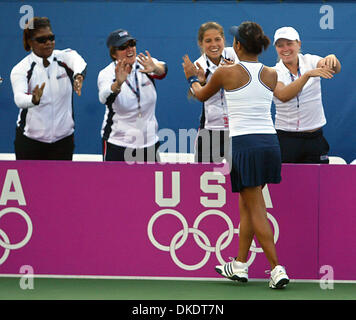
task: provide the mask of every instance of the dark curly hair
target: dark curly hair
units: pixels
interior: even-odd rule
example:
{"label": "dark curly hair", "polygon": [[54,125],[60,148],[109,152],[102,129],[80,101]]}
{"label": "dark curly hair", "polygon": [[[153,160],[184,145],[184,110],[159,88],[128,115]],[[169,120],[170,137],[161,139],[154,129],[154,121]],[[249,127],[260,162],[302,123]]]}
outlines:
{"label": "dark curly hair", "polygon": [[270,39],[264,33],[262,27],[258,24],[254,22],[249,21],[245,21],[239,25],[239,36],[241,40],[240,42],[243,47],[250,53],[256,54],[260,54],[262,51],[267,49],[270,43]]}

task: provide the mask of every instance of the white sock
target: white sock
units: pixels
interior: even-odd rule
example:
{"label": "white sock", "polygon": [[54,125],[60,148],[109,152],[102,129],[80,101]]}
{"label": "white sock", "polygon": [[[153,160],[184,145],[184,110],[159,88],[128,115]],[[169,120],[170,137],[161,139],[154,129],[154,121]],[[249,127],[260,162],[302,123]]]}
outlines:
{"label": "white sock", "polygon": [[234,260],[234,264],[233,264],[235,268],[241,269],[242,268],[247,268],[247,263],[245,263],[238,261]]}

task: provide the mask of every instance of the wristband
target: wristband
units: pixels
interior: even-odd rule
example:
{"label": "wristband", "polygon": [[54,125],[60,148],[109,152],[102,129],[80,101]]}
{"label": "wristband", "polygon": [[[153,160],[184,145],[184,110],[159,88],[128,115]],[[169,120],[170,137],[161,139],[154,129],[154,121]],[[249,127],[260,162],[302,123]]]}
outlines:
{"label": "wristband", "polygon": [[190,86],[195,82],[199,82],[198,77],[196,76],[192,76],[187,79],[187,80]]}

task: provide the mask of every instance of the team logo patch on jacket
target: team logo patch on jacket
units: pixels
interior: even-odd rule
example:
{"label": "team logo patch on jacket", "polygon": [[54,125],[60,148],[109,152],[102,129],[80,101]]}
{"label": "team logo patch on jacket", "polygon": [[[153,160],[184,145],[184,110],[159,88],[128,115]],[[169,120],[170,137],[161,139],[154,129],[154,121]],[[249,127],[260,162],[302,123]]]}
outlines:
{"label": "team logo patch on jacket", "polygon": [[56,77],[57,79],[66,78],[67,76],[67,74],[65,73],[62,74]]}
{"label": "team logo patch on jacket", "polygon": [[147,86],[153,83],[149,80],[145,81],[147,82],[142,83],[141,87],[142,85],[142,87]]}

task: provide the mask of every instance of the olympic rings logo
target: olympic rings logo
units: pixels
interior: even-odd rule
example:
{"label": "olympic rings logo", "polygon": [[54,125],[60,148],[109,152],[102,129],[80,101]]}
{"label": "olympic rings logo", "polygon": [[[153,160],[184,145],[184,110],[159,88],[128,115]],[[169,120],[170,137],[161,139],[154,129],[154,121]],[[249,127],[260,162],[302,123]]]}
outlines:
{"label": "olympic rings logo", "polygon": [[31,238],[33,229],[32,222],[30,218],[26,212],[18,208],[11,207],[13,208],[6,208],[0,211],[0,220],[5,214],[12,213],[16,213],[23,217],[27,225],[27,233],[24,238],[24,239],[17,243],[11,244],[9,239],[6,233],[1,229],[0,230],[0,246],[4,248],[5,250],[3,254],[0,258],[0,265],[1,265],[5,262],[9,255],[10,254],[10,250],[13,250],[21,248],[25,246]]}
{"label": "olympic rings logo", "polygon": [[[172,259],[179,268],[190,271],[202,268],[209,260],[211,253],[215,253],[217,260],[222,264],[226,263],[221,255],[221,251],[227,248],[233,240],[234,234],[239,234],[240,224],[237,229],[236,229],[228,215],[219,210],[213,209],[207,210],[201,213],[195,220],[192,228],[189,228],[187,221],[182,214],[175,210],[171,209],[162,209],[154,214],[149,221],[147,229],[149,239],[154,246],[159,250],[169,252]],[[178,218],[182,225],[183,229],[177,232],[172,238],[169,246],[162,245],[156,240],[153,234],[153,226],[157,219],[164,215],[172,215]],[[205,255],[201,261],[194,265],[189,265],[185,264],[179,260],[176,254],[176,250],[182,247],[188,238],[189,233],[192,233],[195,241],[200,248],[206,251]],[[212,246],[210,240],[203,231],[199,230],[199,225],[203,219],[212,215],[216,215],[222,218],[226,222],[228,229],[219,236],[214,247]],[[257,247],[255,241],[253,240],[250,248],[251,254],[247,264],[249,267],[253,262],[257,253],[263,252],[262,248]],[[279,227],[275,218],[267,212],[267,216],[274,228],[274,242],[278,242],[279,232]]]}

